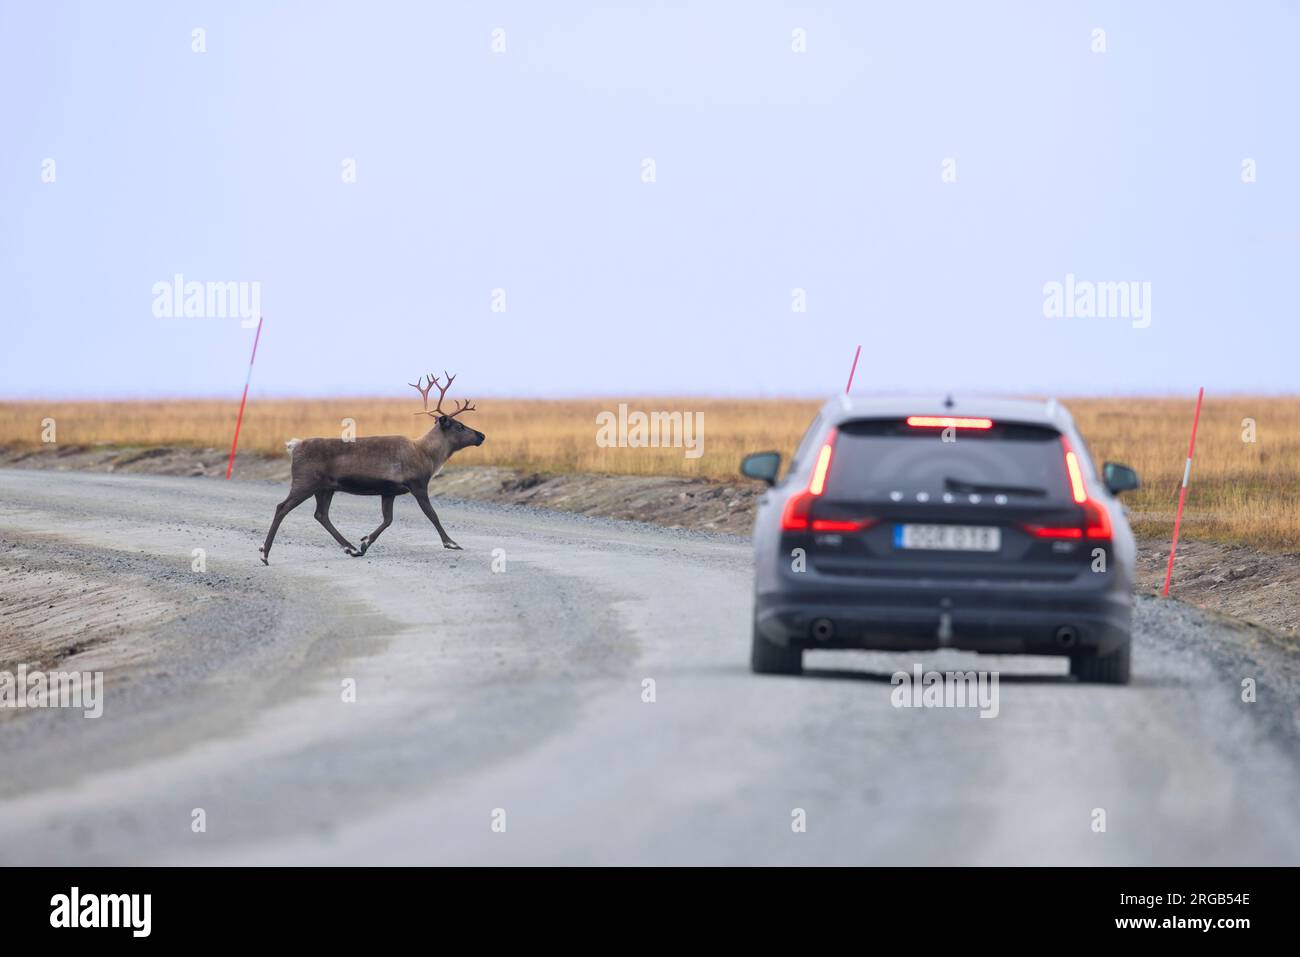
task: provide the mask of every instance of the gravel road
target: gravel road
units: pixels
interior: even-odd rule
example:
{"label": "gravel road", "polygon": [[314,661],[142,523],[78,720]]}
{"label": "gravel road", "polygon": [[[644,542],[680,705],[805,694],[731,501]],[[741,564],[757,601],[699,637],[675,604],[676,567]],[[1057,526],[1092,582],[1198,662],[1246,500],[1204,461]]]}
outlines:
{"label": "gravel road", "polygon": [[[1300,761],[1295,653],[1263,632],[1168,601],[1139,598],[1133,686],[1115,689],[1072,684],[1063,660],[944,654],[810,654],[804,678],[758,678],[747,671],[751,571],[747,541],[498,505],[438,502],[434,505],[463,552],[445,551],[412,500],[398,499],[394,524],[363,559],[347,558],[303,506],[286,519],[266,568],[256,551],[284,487],[272,483],[0,470],[0,571],[10,593],[0,605],[0,669],[50,653],[60,668],[105,671],[104,716],[93,720],[71,710],[9,710],[0,719],[0,864],[233,863],[652,863],[1111,864],[1300,863]],[[893,708],[889,675],[919,663],[927,670],[985,669],[1000,673],[998,717],[983,720],[975,709]],[[354,541],[378,523],[378,500],[336,496],[331,518]],[[1245,678],[1255,679],[1257,701],[1241,701]]]}

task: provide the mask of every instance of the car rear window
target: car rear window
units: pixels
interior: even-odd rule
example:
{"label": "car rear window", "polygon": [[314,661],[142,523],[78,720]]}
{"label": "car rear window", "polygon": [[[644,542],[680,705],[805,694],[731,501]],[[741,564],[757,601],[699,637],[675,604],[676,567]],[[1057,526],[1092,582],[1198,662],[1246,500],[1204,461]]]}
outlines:
{"label": "car rear window", "polygon": [[955,429],[955,441],[944,441],[941,428],[914,428],[899,420],[866,420],[840,425],[825,492],[830,499],[853,499],[886,495],[892,491],[914,492],[925,491],[934,494],[1006,491],[1010,495],[1047,502],[1068,498],[1068,484],[1059,432],[1049,427],[996,422],[990,429]]}

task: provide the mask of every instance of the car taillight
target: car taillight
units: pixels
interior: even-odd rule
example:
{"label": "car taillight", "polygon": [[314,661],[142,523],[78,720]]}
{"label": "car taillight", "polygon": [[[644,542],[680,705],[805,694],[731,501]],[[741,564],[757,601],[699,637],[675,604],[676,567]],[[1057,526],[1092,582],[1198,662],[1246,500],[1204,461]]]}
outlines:
{"label": "car taillight", "polygon": [[832,428],[820,450],[807,488],[793,495],[787,502],[783,512],[781,526],[783,531],[808,531],[810,527],[810,512],[815,499],[823,494],[833,452],[836,435],[836,430]]}
{"label": "car taillight", "polygon": [[1022,523],[1021,528],[1038,538],[1062,539],[1079,539],[1083,537],[1084,533],[1082,528],[1072,527],[1049,527]]}
{"label": "car taillight", "polygon": [[1109,540],[1112,536],[1112,527],[1108,511],[1104,506],[1093,500],[1089,499],[1083,503],[1086,519],[1085,533],[1087,538]]}
{"label": "car taillight", "polygon": [[1088,498],[1086,488],[1084,484],[1076,453],[1070,449],[1067,439],[1063,436],[1062,441],[1065,448],[1065,459],[1073,500],[1077,503],[1082,504],[1086,502]]}
{"label": "car taillight", "polygon": [[952,428],[989,429],[993,427],[993,422],[986,418],[922,416],[909,416],[906,420],[907,426],[915,428]]}
{"label": "car taillight", "polygon": [[1055,527],[1026,524],[1020,525],[1025,531],[1039,538],[1109,540],[1112,536],[1112,526],[1108,511],[1102,504],[1089,498],[1078,458],[1065,435],[1061,437],[1072,500],[1082,508],[1084,517],[1082,527]]}
{"label": "car taillight", "polygon": [[807,531],[809,527],[809,515],[814,497],[807,490],[796,493],[788,500],[783,512],[781,526],[783,531]]}
{"label": "car taillight", "polygon": [[811,527],[813,532],[852,532],[864,530],[876,524],[877,519],[842,520],[813,519]]}
{"label": "car taillight", "polygon": [[824,491],[826,478],[828,473],[832,455],[836,432],[832,430],[820,451],[810,482],[808,490],[811,495],[820,496]]}

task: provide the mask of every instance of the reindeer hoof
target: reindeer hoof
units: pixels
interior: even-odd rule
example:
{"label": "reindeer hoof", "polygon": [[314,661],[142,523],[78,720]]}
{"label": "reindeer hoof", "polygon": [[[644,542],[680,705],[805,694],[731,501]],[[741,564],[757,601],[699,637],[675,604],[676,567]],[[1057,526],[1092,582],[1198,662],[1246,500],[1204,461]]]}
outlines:
{"label": "reindeer hoof", "polygon": [[444,548],[454,550],[464,550],[458,544],[451,540],[443,541]]}
{"label": "reindeer hoof", "polygon": [[365,552],[352,546],[345,546],[344,550],[346,554],[352,557],[361,557]]}
{"label": "reindeer hoof", "polygon": [[259,548],[259,555],[261,562],[265,565],[269,565],[268,558],[264,546]]}

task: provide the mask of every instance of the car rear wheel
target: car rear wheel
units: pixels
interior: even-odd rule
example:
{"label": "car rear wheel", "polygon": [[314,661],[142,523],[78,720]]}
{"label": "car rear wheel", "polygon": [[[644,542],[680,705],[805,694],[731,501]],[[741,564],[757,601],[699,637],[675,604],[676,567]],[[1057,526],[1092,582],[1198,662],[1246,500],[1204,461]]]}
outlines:
{"label": "car rear wheel", "polygon": [[1075,656],[1070,659],[1070,674],[1083,682],[1125,685],[1130,682],[1131,641],[1125,641],[1119,648],[1106,655]]}
{"label": "car rear wheel", "polygon": [[760,674],[781,674],[796,675],[802,673],[802,650],[796,647],[782,647],[774,644],[766,639],[755,626],[753,630],[751,658],[751,671]]}

